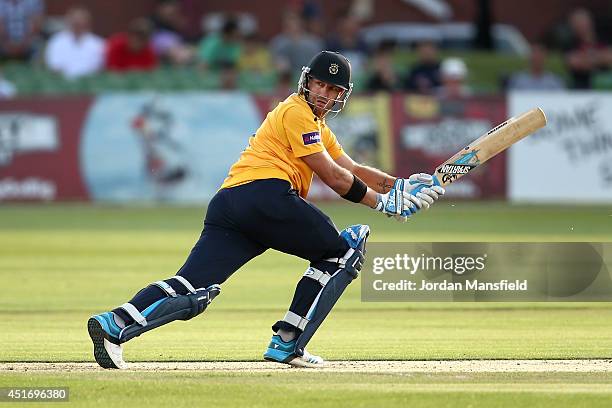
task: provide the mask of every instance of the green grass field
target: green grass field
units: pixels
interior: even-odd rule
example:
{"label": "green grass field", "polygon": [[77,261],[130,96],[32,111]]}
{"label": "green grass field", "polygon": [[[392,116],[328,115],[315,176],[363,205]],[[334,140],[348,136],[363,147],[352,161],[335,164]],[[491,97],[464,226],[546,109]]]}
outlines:
{"label": "green grass field", "polygon": [[[182,208],[88,206],[86,205],[0,206],[0,274],[3,288],[0,298],[0,362],[91,362],[92,358],[85,323],[91,314],[115,307],[130,298],[136,290],[150,282],[173,275],[181,265],[200,232],[204,208]],[[128,404],[134,406],[161,405],[264,406],[292,404],[298,406],[383,406],[400,405],[427,406],[612,406],[612,373],[341,373],[288,370],[269,372],[178,371],[146,372],[66,371],[50,372],[0,370],[0,386],[71,386],[71,404],[88,406]],[[569,359],[612,359],[612,304],[599,303],[360,303],[360,286],[353,283],[308,348],[330,360]],[[259,361],[271,334],[270,325],[284,314],[299,279],[307,264],[302,260],[270,250],[232,276],[206,314],[190,321],[174,323],[126,344],[124,356],[129,361]],[[372,226],[371,241],[612,241],[612,209],[605,207],[510,206],[499,203],[446,202],[402,225],[361,207],[333,204],[321,205],[339,227],[366,222]]]}

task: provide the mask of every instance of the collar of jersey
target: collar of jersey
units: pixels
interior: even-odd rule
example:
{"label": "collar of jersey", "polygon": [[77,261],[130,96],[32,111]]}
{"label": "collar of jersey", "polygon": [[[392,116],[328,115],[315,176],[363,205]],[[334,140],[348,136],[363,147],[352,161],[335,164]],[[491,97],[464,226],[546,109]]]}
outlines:
{"label": "collar of jersey", "polygon": [[326,125],[325,120],[325,118],[320,118],[315,115],[310,106],[303,98],[296,93],[294,93],[290,96],[295,100],[297,100],[298,105],[299,104],[309,111],[316,119],[320,124],[321,126],[325,126]]}

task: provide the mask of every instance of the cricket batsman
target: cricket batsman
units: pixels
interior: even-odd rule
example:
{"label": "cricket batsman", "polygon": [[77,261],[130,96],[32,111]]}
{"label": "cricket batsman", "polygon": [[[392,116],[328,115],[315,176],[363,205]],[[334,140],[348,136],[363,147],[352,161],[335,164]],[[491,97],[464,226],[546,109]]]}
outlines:
{"label": "cricket batsman", "polygon": [[353,225],[339,232],[329,217],[306,200],[314,173],[343,199],[369,207],[402,222],[420,210],[429,208],[444,192],[443,188],[434,184],[432,176],[421,172],[406,179],[393,177],[377,169],[357,164],[347,155],[326,123],[327,114],[338,114],[346,104],[352,90],[350,62],[340,53],[324,51],[316,55],[302,71],[296,91],[269,113],[235,164],[219,190],[209,203],[202,232],[186,261],[175,276],[152,283],[138,292],[132,299],[111,311],[92,316],[88,322],[88,331],[93,343],[95,360],[104,368],[126,368],[122,353],[122,344],[145,332],[176,320],[188,320],[202,313],[220,292],[220,285],[245,263],[270,248],[308,260],[309,266],[297,285],[294,296],[286,314],[272,326],[273,335],[263,357],[267,360],[303,367],[318,367],[325,363],[321,357],[310,354],[305,348],[350,282],[357,277],[364,260],[366,241],[370,231],[368,225]]}

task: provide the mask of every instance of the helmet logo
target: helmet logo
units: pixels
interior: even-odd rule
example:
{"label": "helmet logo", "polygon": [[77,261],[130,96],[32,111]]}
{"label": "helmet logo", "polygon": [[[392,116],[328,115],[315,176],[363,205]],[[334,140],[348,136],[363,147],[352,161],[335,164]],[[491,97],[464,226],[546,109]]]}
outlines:
{"label": "helmet logo", "polygon": [[334,75],[338,73],[339,69],[338,64],[332,63],[329,68],[329,70],[330,74]]}

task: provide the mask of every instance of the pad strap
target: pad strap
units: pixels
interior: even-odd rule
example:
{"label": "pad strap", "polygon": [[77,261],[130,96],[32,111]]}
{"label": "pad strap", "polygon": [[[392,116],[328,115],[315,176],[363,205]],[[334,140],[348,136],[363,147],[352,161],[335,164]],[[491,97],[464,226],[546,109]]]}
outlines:
{"label": "pad strap", "polygon": [[303,276],[306,277],[310,278],[318,282],[319,282],[324,288],[327,283],[331,277],[330,275],[323,271],[317,269],[313,267],[309,267],[306,271]]}
{"label": "pad strap", "polygon": [[303,331],[307,324],[308,324],[309,320],[296,314],[296,313],[289,311],[288,310],[283,320],[288,323],[297,328]]}
{"label": "pad strap", "polygon": [[334,263],[338,264],[339,267],[342,268],[346,265],[346,261],[353,255],[355,251],[353,248],[349,248],[345,255],[342,257],[325,259],[325,261]]}
{"label": "pad strap", "polygon": [[135,306],[128,302],[120,306],[121,310],[122,309],[129,314],[132,319],[140,325],[143,326],[147,326],[147,321],[145,317],[141,314]]}
{"label": "pad strap", "polygon": [[163,290],[168,296],[172,297],[176,297],[177,295],[175,290],[167,283],[163,281],[157,281],[153,283],[153,284]]}
{"label": "pad strap", "polygon": [[195,288],[191,285],[189,281],[183,277],[178,275],[176,275],[171,278],[177,280],[191,293],[196,293],[196,292]]}

